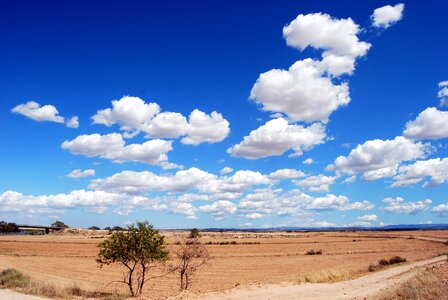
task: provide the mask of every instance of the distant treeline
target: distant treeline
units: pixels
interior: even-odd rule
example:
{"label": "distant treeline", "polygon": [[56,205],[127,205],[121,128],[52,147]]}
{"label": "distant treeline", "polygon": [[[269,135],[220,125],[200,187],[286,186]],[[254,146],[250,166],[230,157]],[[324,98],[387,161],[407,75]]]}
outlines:
{"label": "distant treeline", "polygon": [[2,221],[0,221],[0,233],[18,232],[20,231],[18,225],[15,223],[9,223]]}

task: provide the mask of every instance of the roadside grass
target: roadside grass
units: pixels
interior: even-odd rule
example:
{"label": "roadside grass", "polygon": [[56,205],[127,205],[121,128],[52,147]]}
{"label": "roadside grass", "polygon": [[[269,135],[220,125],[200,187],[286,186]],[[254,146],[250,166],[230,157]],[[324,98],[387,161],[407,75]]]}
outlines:
{"label": "roadside grass", "polygon": [[0,274],[0,287],[5,288],[22,288],[28,285],[29,285],[30,281],[28,277],[23,275],[21,272],[15,269],[10,268],[3,270]]}
{"label": "roadside grass", "polygon": [[408,299],[417,300],[440,299],[448,299],[448,285],[444,284],[439,278],[427,270],[422,270],[418,272],[410,279],[399,286],[381,296],[380,300],[403,300]]}
{"label": "roadside grass", "polygon": [[349,272],[344,270],[334,269],[325,269],[314,272],[302,275],[300,275],[298,279],[298,283],[329,283],[348,280],[355,278],[355,274]]}
{"label": "roadside grass", "polygon": [[51,284],[42,282],[33,281],[17,269],[10,268],[3,270],[0,274],[0,288],[12,289],[18,292],[28,294],[43,296],[50,298],[65,299],[81,298],[83,299],[90,298],[88,299],[94,298],[106,300],[120,300],[127,299],[127,296],[97,291],[87,291],[76,285],[68,288],[59,288]]}

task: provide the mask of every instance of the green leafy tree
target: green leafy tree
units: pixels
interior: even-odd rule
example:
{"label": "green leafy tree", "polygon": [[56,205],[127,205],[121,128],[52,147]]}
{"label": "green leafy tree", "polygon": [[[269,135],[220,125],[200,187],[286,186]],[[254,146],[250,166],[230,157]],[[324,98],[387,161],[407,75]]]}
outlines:
{"label": "green leafy tree", "polygon": [[139,296],[142,294],[143,288],[146,282],[152,278],[164,275],[150,276],[149,271],[157,268],[164,270],[165,263],[169,257],[169,251],[165,248],[164,237],[147,222],[137,222],[136,226],[132,225],[128,226],[127,231],[114,231],[110,237],[99,244],[100,251],[96,260],[100,266],[116,263],[120,264],[126,268],[125,276],[121,282],[128,285],[132,297]]}
{"label": "green leafy tree", "polygon": [[19,232],[19,229],[16,223],[9,223],[2,221],[0,221],[0,232],[4,232],[2,233],[9,232]]}
{"label": "green leafy tree", "polygon": [[205,245],[200,242],[200,235],[198,230],[196,229],[194,236],[191,234],[185,239],[180,242],[175,252],[175,256],[178,261],[177,271],[179,272],[180,278],[180,290],[187,290],[192,282],[192,278],[198,269],[208,264],[211,258],[208,250]]}
{"label": "green leafy tree", "polygon": [[55,222],[51,224],[51,226],[56,227],[64,228],[68,228],[70,227],[63,222],[61,221],[55,221]]}
{"label": "green leafy tree", "polygon": [[188,238],[195,238],[200,236],[199,230],[196,228],[194,228],[190,230],[190,234],[189,234]]}

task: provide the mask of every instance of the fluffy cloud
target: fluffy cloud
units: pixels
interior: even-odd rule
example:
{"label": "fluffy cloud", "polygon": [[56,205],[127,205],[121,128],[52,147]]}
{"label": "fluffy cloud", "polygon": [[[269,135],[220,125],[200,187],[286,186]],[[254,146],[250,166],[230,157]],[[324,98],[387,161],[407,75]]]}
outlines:
{"label": "fluffy cloud", "polygon": [[64,123],[64,117],[60,116],[58,110],[52,105],[46,105],[42,106],[38,103],[33,101],[26,102],[28,103],[18,105],[12,109],[12,112],[20,114],[25,116],[33,120],[41,122],[42,121],[49,121],[59,123]]}
{"label": "fluffy cloud", "polygon": [[448,203],[444,204],[441,204],[434,207],[433,206],[432,212],[439,215],[440,216],[448,216]]}
{"label": "fluffy cloud", "polygon": [[398,167],[401,162],[417,159],[425,155],[428,150],[428,145],[420,142],[414,142],[398,135],[394,140],[369,140],[353,149],[348,156],[339,156],[332,165],[328,165],[327,169],[345,173],[351,175],[359,173],[363,173],[363,179],[368,180],[374,180],[387,177],[391,177],[395,175]]}
{"label": "fluffy cloud", "polygon": [[141,98],[126,96],[118,100],[112,100],[112,108],[100,110],[92,117],[93,123],[106,125],[107,126],[111,126],[114,124],[120,124],[120,129],[126,132],[126,136],[132,136],[138,133],[146,127],[147,122],[160,112],[160,106],[156,103],[145,103]]}
{"label": "fluffy cloud", "polygon": [[199,185],[206,183],[216,178],[216,176],[196,168],[189,168],[191,169],[178,171],[173,175],[166,174],[164,175],[158,175],[148,171],[137,172],[133,171],[124,171],[115,174],[109,177],[93,180],[89,187],[98,190],[103,190],[118,193],[139,194],[143,194],[154,191],[170,191],[183,192],[194,189],[197,189]]}
{"label": "fluffy cloud", "polygon": [[304,177],[306,175],[302,171],[294,169],[279,169],[269,174],[269,178],[270,178],[274,180],[280,180],[294,178]]}
{"label": "fluffy cloud", "polygon": [[398,174],[394,177],[395,181],[391,186],[406,186],[415,184],[421,181],[429,176],[430,180],[424,183],[423,187],[429,187],[441,184],[448,181],[448,158],[435,158],[433,159],[417,161],[412,164],[401,166],[398,171]]}
{"label": "fluffy cloud", "polygon": [[357,35],[360,31],[359,26],[350,19],[336,19],[326,14],[315,13],[304,15],[300,14],[289,24],[283,28],[283,35],[288,45],[296,48],[300,50],[310,47],[323,50],[322,57],[323,55],[322,66],[326,71],[335,76],[341,75],[345,73],[352,73],[355,67],[355,61],[357,57],[364,56],[371,46],[369,43],[359,41]]}
{"label": "fluffy cloud", "polygon": [[440,102],[439,105],[442,106],[448,106],[448,81],[443,81],[438,83],[438,85],[440,89],[437,96],[440,98]]}
{"label": "fluffy cloud", "polygon": [[303,163],[304,164],[305,164],[309,165],[314,163],[314,160],[312,158],[308,158],[304,160]]}
{"label": "fluffy cloud", "polygon": [[228,135],[230,133],[229,122],[223,118],[221,114],[214,111],[209,115],[196,109],[189,115],[189,123],[187,129],[187,135],[180,141],[185,144],[197,145],[205,142],[210,143],[214,143],[219,142],[225,139]]}
{"label": "fluffy cloud", "polygon": [[297,186],[302,187],[306,187],[309,191],[316,192],[328,192],[329,190],[329,186],[335,182],[336,178],[335,176],[325,176],[321,174],[320,175],[308,177],[302,180],[294,180],[294,182]]}
{"label": "fluffy cloud", "polygon": [[160,106],[156,103],[145,103],[145,101],[137,97],[125,96],[118,100],[112,100],[112,108],[100,110],[92,117],[94,123],[109,126],[116,124],[121,125],[120,130],[124,131],[123,136],[127,138],[132,137],[142,132],[146,133],[146,138],[177,138],[182,137],[181,142],[185,144],[197,145],[203,143],[214,143],[219,142],[226,138],[230,131],[229,122],[223,118],[221,114],[214,111],[209,115],[197,109],[193,110],[190,115],[188,121],[182,114],[174,112],[160,112]]}
{"label": "fluffy cloud", "polygon": [[70,178],[79,178],[90,177],[95,175],[95,170],[91,169],[82,170],[78,169],[74,170],[68,174],[66,176]]}
{"label": "fluffy cloud", "polygon": [[373,222],[377,220],[378,219],[377,215],[373,214],[369,215],[366,215],[358,217],[357,218],[358,221],[365,222]]}
{"label": "fluffy cloud", "polygon": [[44,212],[49,209],[52,210],[57,209],[62,212],[66,209],[77,207],[100,208],[111,205],[115,205],[129,201],[141,201],[141,197],[135,197],[100,191],[94,191],[76,190],[67,194],[43,195],[36,196],[24,194],[12,191],[7,191],[0,195],[0,211],[27,211],[32,209],[38,212]]}
{"label": "fluffy cloud", "polygon": [[330,114],[340,107],[346,105],[350,102],[348,83],[334,84],[331,78],[324,75],[324,71],[321,62],[310,59],[295,62],[288,70],[274,69],[261,74],[252,88],[250,95],[250,99],[261,105],[264,111],[268,111],[285,113],[291,121],[304,121],[309,122],[318,121],[327,122]]}
{"label": "fluffy cloud", "polygon": [[220,170],[220,174],[224,175],[229,173],[233,172],[233,169],[229,167],[225,167]]}
{"label": "fluffy cloud", "polygon": [[74,154],[83,155],[90,157],[99,157],[112,160],[117,163],[128,162],[139,162],[151,165],[160,165],[163,167],[168,168],[177,167],[176,165],[168,163],[168,158],[167,153],[172,150],[172,142],[158,139],[151,140],[141,144],[135,144],[125,145],[125,142],[120,134],[115,133],[105,135],[95,134],[85,135],[81,135],[70,141],[66,140],[61,145],[62,149],[67,150]]}
{"label": "fluffy cloud", "polygon": [[[59,113],[55,106],[51,105],[45,105],[41,106],[39,103],[32,101],[26,102],[28,103],[18,105],[11,110],[14,113],[20,114],[25,116],[35,121],[41,122],[46,121],[54,122],[59,123],[65,123],[65,118],[59,115]],[[66,126],[70,128],[78,128],[79,124],[78,117],[74,116],[67,121]]]}
{"label": "fluffy cloud", "polygon": [[399,3],[394,6],[388,5],[375,9],[373,14],[371,17],[373,24],[374,27],[387,28],[392,25],[398,21],[402,19],[403,12],[404,8],[404,4],[403,3]]}
{"label": "fluffy cloud", "polygon": [[270,156],[277,156],[282,154],[291,149],[294,151],[294,156],[299,156],[305,151],[310,150],[314,146],[323,143],[326,136],[324,126],[318,123],[313,124],[309,127],[305,127],[300,125],[290,125],[284,118],[279,118],[267,122],[266,124],[251,132],[249,136],[244,137],[244,140],[239,144],[233,146],[226,151],[235,157],[242,157],[250,159],[257,159]]}
{"label": "fluffy cloud", "polygon": [[410,121],[406,123],[406,127],[403,133],[406,137],[414,139],[437,139],[444,138],[448,137],[448,111],[441,111],[434,107],[430,107],[421,112],[414,121]]}
{"label": "fluffy cloud", "polygon": [[75,116],[71,117],[66,123],[66,126],[69,128],[78,128],[79,126],[79,121],[77,116]]}
{"label": "fluffy cloud", "polygon": [[403,198],[399,197],[393,198],[389,198],[382,199],[384,200],[382,201],[388,205],[384,209],[386,212],[402,214],[416,214],[427,210],[432,202],[430,199],[423,200],[423,201],[410,202],[405,202]]}
{"label": "fluffy cloud", "polygon": [[198,209],[200,212],[207,213],[211,214],[217,221],[222,220],[227,216],[236,212],[237,208],[237,206],[233,203],[229,201],[225,200],[220,200],[208,205],[204,205],[199,207]]}
{"label": "fluffy cloud", "polygon": [[370,202],[366,201],[350,203],[348,198],[346,196],[338,195],[328,194],[322,197],[311,198],[309,202],[305,207],[306,209],[315,210],[339,210],[343,211],[352,210],[369,210],[373,208],[373,206]]}

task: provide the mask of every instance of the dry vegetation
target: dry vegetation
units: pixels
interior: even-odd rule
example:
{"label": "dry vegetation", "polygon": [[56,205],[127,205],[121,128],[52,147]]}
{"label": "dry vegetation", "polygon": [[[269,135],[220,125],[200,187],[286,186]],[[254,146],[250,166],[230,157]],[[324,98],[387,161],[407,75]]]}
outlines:
{"label": "dry vegetation", "polygon": [[415,300],[428,300],[432,299],[443,300],[448,300],[448,262],[429,269],[421,270],[418,272],[410,279],[393,290],[386,293],[381,297],[381,300],[406,300],[410,299]]}
{"label": "dry vegetation", "polygon": [[[228,290],[236,286],[246,286],[262,284],[290,282],[324,282],[345,280],[365,274],[370,264],[378,262],[381,258],[389,258],[398,255],[404,257],[410,262],[435,256],[447,252],[448,248],[443,243],[409,237],[424,236],[448,240],[448,231],[426,232],[330,232],[326,233],[314,232],[288,232],[244,233],[239,232],[213,233],[204,233],[202,239],[213,259],[210,266],[198,271],[191,288],[193,293]],[[58,291],[73,295],[79,292],[95,296],[119,293],[126,294],[126,287],[111,282],[121,279],[122,269],[109,265],[100,270],[95,262],[98,251],[98,243],[102,241],[107,233],[102,231],[78,232],[70,230],[63,234],[40,236],[0,236],[0,270],[15,268],[21,271],[34,282],[45,282],[46,286],[58,287]],[[179,277],[173,274],[149,282],[144,292],[144,296],[151,298],[179,295]],[[186,232],[166,231],[168,248],[174,252],[178,247],[177,243],[185,236]],[[323,250],[321,255],[305,255],[311,249]]]}

